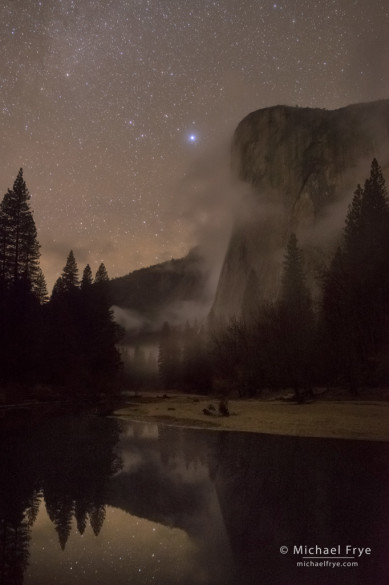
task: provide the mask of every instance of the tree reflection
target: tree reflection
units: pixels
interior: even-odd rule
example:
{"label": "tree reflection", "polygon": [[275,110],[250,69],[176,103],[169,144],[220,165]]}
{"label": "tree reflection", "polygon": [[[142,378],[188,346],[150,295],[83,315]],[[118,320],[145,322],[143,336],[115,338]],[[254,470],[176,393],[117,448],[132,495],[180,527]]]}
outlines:
{"label": "tree reflection", "polygon": [[59,493],[55,495],[48,490],[45,490],[46,509],[50,519],[53,523],[58,534],[60,546],[64,550],[71,531],[72,520],[74,512],[74,503],[71,497],[66,493]]}
{"label": "tree reflection", "polygon": [[98,536],[105,518],[105,500],[109,478],[121,468],[121,461],[115,450],[119,437],[119,427],[116,421],[93,417],[66,417],[48,419],[38,427],[26,427],[22,430],[1,431],[0,467],[3,471],[0,480],[0,585],[22,585],[23,574],[28,564],[31,529],[37,517],[41,497],[45,500],[47,513],[56,530],[60,547],[65,548],[72,529],[74,519],[79,532],[83,534],[89,521],[92,531]]}
{"label": "tree reflection", "polygon": [[[388,444],[192,430],[122,423],[114,420],[91,417],[49,419],[40,426],[2,437],[0,469],[8,471],[0,476],[0,583],[4,585],[23,585],[23,571],[27,568],[32,525],[37,517],[40,501],[44,499],[48,515],[57,533],[59,549],[65,549],[73,530],[83,534],[88,530],[98,536],[103,526],[107,506],[123,511],[137,519],[133,524],[135,544],[138,530],[143,539],[145,534],[143,519],[183,531],[196,552],[191,578],[183,582],[193,584],[201,573],[204,584],[236,583],[277,585],[284,582],[312,583],[312,573],[297,571],[292,555],[280,558],[280,545],[314,544],[332,546],[350,544],[350,539],[358,545],[374,547],[374,559],[366,559],[357,571],[338,573],[343,585],[362,585],[381,582],[388,540],[389,509],[386,496],[388,489]],[[328,572],[316,572],[316,585],[328,585]],[[123,576],[113,558],[111,566],[119,584]],[[71,552],[73,542],[69,542],[67,553]]]}
{"label": "tree reflection", "polygon": [[0,525],[0,584],[18,585],[23,583],[23,575],[28,563],[30,535],[30,527],[24,518],[22,517],[12,521],[5,518],[1,518]]}
{"label": "tree reflection", "polygon": [[24,437],[12,433],[6,434],[5,429],[1,429],[0,436],[1,443],[0,458],[0,468],[3,472],[0,476],[0,583],[6,585],[18,585],[23,583],[23,573],[28,564],[31,529],[38,513],[40,498],[35,476],[31,461],[30,444],[26,445]]}

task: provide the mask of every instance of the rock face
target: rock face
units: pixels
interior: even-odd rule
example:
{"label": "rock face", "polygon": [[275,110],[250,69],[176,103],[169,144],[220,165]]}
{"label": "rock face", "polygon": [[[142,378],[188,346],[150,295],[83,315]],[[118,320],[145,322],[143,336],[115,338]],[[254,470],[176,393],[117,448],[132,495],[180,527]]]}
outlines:
{"label": "rock face", "polygon": [[363,183],[369,175],[372,158],[376,157],[388,181],[389,157],[389,100],[353,105],[334,111],[278,106],[255,111],[242,120],[235,131],[232,147],[232,171],[252,187],[252,193],[241,205],[224,262],[212,312],[215,318],[239,316],[242,309],[242,302],[250,273],[254,270],[258,278],[260,295],[264,299],[275,299],[279,294],[285,245],[291,233],[295,232],[305,253],[309,279],[314,287],[315,273],[320,265],[328,259],[343,228],[348,206],[358,183]]}

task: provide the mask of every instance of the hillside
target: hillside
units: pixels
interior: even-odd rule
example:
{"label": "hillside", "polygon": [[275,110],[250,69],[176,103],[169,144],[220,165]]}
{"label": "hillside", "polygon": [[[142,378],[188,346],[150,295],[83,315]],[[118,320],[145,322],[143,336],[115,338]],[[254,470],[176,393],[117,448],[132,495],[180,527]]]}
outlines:
{"label": "hillside", "polygon": [[204,260],[196,247],[187,254],[184,258],[174,259],[132,272],[125,276],[110,280],[112,305],[136,315],[138,320],[144,322],[146,328],[153,328],[156,324],[160,325],[165,320],[180,321],[180,315],[187,312],[190,319],[192,313],[196,316],[207,312],[212,301],[207,290],[208,276],[207,268]]}

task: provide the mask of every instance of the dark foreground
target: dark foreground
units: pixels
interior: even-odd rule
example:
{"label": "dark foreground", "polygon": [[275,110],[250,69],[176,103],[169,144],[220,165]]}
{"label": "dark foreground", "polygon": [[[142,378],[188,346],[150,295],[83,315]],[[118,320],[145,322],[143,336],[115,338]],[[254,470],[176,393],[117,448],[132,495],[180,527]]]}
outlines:
{"label": "dark foreground", "polygon": [[[0,584],[5,585],[41,585],[45,583],[99,585],[145,584],[149,583],[191,585],[313,585],[383,585],[389,572],[387,553],[389,542],[389,443],[234,433],[177,428],[88,416],[49,417],[36,425],[27,425],[22,429],[2,430],[0,464]],[[348,546],[364,549],[363,554],[355,553]]]}

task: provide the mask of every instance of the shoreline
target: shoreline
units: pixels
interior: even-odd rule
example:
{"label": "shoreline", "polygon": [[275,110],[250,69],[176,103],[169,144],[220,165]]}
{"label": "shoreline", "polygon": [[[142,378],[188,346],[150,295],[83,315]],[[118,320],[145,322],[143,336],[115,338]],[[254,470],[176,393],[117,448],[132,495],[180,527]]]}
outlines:
{"label": "shoreline", "polygon": [[143,396],[135,397],[125,406],[114,411],[114,416],[133,421],[183,427],[238,432],[249,432],[293,436],[330,438],[371,441],[389,441],[389,401],[370,401],[354,400],[340,401],[320,400],[305,404],[299,404],[279,400],[241,399],[229,399],[230,416],[206,415],[202,410],[212,404],[217,409],[219,400],[204,396],[176,394],[150,397]]}

